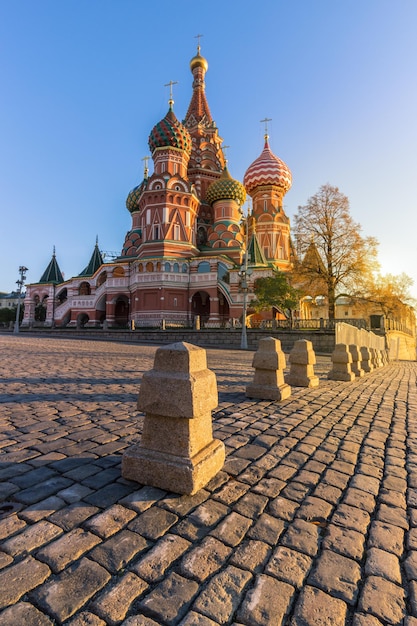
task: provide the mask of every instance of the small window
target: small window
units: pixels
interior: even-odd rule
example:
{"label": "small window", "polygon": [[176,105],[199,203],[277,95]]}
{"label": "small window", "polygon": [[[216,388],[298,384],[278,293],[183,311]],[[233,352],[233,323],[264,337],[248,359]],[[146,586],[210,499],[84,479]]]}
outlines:
{"label": "small window", "polygon": [[209,262],[204,261],[204,262],[199,263],[197,271],[199,273],[206,273],[210,272],[210,266]]}
{"label": "small window", "polygon": [[154,225],[153,228],[153,239],[155,240],[159,240],[160,238],[160,230],[159,225]]}
{"label": "small window", "polygon": [[169,262],[166,262],[164,266],[165,272],[170,272],[171,270],[171,266]]}
{"label": "small window", "polygon": [[178,224],[174,224],[174,239],[175,241],[179,241],[180,239],[180,227]]}
{"label": "small window", "polygon": [[173,268],[174,273],[179,273],[179,265],[178,263],[174,263]]}
{"label": "small window", "polygon": [[173,300],[173,306],[176,307],[178,306],[178,302],[176,296]]}

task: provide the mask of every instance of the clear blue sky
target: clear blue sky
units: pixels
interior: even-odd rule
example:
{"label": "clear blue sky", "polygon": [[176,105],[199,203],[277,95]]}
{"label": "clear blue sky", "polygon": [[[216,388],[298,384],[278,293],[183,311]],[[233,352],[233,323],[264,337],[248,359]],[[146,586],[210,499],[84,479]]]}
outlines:
{"label": "clear blue sky", "polygon": [[362,227],[362,234],[375,236],[380,242],[379,253],[383,273],[406,273],[414,279],[413,296],[417,296],[417,0],[265,0],[261,3],[238,0],[210,0],[206,5],[189,0],[147,2],[139,0],[0,0],[0,291],[15,290],[19,265],[28,266],[27,282],[37,282],[49,262],[54,246],[61,269],[67,278],[80,273],[87,264],[98,236],[101,250],[119,253],[132,221],[124,203],[128,192],[143,179],[143,157],[149,153],[147,142],[150,130],[168,111],[168,81],[178,81],[174,93],[176,117],[183,119],[190,101],[192,78],[188,63],[196,51],[196,35],[202,32],[201,51],[208,61],[206,91],[211,112],[228,149],[229,171],[241,181],[247,168],[262,150],[264,126],[259,121],[268,116],[271,149],[291,167],[294,185],[284,200],[289,219],[326,182],[338,187],[350,199],[351,215]]}

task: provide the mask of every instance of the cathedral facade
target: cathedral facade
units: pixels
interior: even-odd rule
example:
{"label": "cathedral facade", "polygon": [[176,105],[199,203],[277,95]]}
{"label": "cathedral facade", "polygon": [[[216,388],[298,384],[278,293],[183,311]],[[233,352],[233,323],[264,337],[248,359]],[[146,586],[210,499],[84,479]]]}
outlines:
{"label": "cathedral facade", "polygon": [[[68,327],[125,327],[158,326],[165,320],[191,325],[197,317],[204,323],[215,326],[242,317],[243,303],[256,277],[267,276],[275,269],[286,271],[291,269],[290,223],[283,209],[283,197],[292,184],[290,169],[271,151],[267,132],[262,153],[249,165],[242,184],[231,176],[222,146],[223,141],[211,114],[205,91],[205,76],[209,65],[197,46],[197,54],[191,59],[192,91],[189,107],[182,123],[176,118],[171,94],[167,115],[150,131],[148,143],[153,165],[151,174],[147,158],[143,180],[127,195],[126,206],[131,215],[131,228],[126,235],[120,255],[110,262],[104,261],[97,240],[88,264],[81,274],[65,281],[54,254],[39,282],[27,285],[23,326],[37,325]],[[244,216],[242,208],[248,195],[253,200],[248,216]]]}

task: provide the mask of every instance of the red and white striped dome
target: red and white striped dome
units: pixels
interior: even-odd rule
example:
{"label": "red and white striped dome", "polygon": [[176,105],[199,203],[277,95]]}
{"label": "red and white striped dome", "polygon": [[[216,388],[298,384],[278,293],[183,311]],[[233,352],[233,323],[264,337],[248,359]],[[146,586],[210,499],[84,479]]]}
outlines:
{"label": "red and white striped dome", "polygon": [[259,186],[268,185],[273,185],[282,188],[285,194],[291,188],[292,182],[292,176],[291,172],[285,163],[271,152],[268,141],[268,136],[266,136],[264,148],[259,157],[250,165],[245,174],[243,182],[246,189],[249,194]]}

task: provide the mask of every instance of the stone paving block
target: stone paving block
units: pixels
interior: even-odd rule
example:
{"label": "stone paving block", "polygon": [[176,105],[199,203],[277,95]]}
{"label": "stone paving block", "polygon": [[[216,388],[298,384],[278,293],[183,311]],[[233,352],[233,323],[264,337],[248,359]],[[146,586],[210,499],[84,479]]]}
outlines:
{"label": "stone paving block", "polygon": [[332,519],[332,523],[355,530],[364,534],[366,533],[370,523],[370,517],[368,513],[356,507],[350,506],[345,504],[341,504],[334,513]]}
{"label": "stone paving block", "polygon": [[80,501],[87,496],[92,493],[92,489],[89,488],[83,485],[75,484],[59,492],[58,492],[57,496],[64,500],[68,504]]}
{"label": "stone paving block", "polygon": [[331,550],[349,558],[361,561],[364,551],[365,536],[357,531],[332,524],[329,524],[326,531],[322,544],[323,549]]}
{"label": "stone paving block", "polygon": [[269,503],[267,509],[271,514],[284,520],[288,521],[292,520],[295,516],[295,512],[300,507],[299,503],[288,499],[281,496],[279,496]]}
{"label": "stone paving block", "polygon": [[132,604],[148,587],[147,583],[131,572],[127,572],[109,590],[104,590],[93,602],[91,606],[92,610],[105,620],[105,624],[111,626],[115,626],[121,622],[126,616],[129,611]]}
{"label": "stone paving block", "polygon": [[84,558],[60,574],[54,579],[45,583],[40,587],[32,592],[31,598],[35,601],[36,605],[43,609],[49,614],[53,616],[58,622],[62,622],[72,616],[94,595],[103,588],[110,579],[110,574],[102,567],[98,564],[86,558]]}
{"label": "stone paving block", "polygon": [[142,608],[154,618],[161,621],[168,626],[173,626],[178,623],[179,619],[185,616],[191,603],[197,594],[199,589],[198,583],[183,577],[175,573],[171,573],[168,577],[139,603],[137,607]]}
{"label": "stone paving block", "polygon": [[66,626],[107,626],[105,622],[100,618],[96,615],[90,612],[86,611],[81,611],[83,612],[78,613],[75,617],[66,622]]}
{"label": "stone paving block", "polygon": [[358,607],[360,611],[366,614],[372,614],[382,621],[391,624],[400,625],[406,614],[405,599],[403,589],[395,584],[380,577],[374,576],[366,578],[364,586],[360,595]]}
{"label": "stone paving block", "polygon": [[45,499],[50,496],[55,495],[64,488],[68,487],[72,484],[71,480],[59,476],[55,476],[45,481],[14,494],[14,499],[25,504],[30,505]]}
{"label": "stone paving block", "polygon": [[120,505],[114,505],[103,512],[96,515],[88,519],[85,523],[85,527],[103,538],[107,538],[119,531],[122,528],[127,525],[129,521],[135,517],[135,512]]}
{"label": "stone paving block", "polygon": [[346,626],[347,606],[342,600],[333,597],[314,587],[308,586],[304,587],[296,604],[293,616],[288,626]]}
{"label": "stone paving block", "polygon": [[213,537],[207,537],[196,547],[183,557],[180,566],[181,573],[185,576],[195,579],[200,582],[205,580],[214,573],[218,571],[226,562],[232,552],[232,548],[225,545]]}
{"label": "stone paving block", "polygon": [[242,605],[238,610],[237,619],[247,626],[268,626],[272,624],[279,626],[284,626],[286,622],[286,617],[289,612],[294,595],[294,588],[286,583],[265,575],[259,575],[256,580],[255,586],[247,593]]}
{"label": "stone paving block", "polygon": [[0,569],[3,569],[9,565],[13,562],[13,558],[7,554],[3,552],[0,551]]}
{"label": "stone paving block", "polygon": [[370,513],[374,511],[376,504],[376,500],[374,496],[361,490],[349,486],[344,495],[343,499],[343,503],[357,508],[362,509]]}
{"label": "stone paving block", "polygon": [[402,579],[401,580],[400,562],[397,556],[389,552],[376,548],[371,548],[366,552],[365,574],[369,576],[379,576],[397,584],[401,585]]}
{"label": "stone paving block", "polygon": [[199,595],[193,605],[193,609],[216,621],[215,623],[227,624],[239,606],[241,593],[252,578],[252,574],[248,571],[244,571],[231,565],[211,579],[208,584]]}
{"label": "stone paving block", "polygon": [[97,536],[79,528],[71,531],[37,552],[36,557],[43,562],[47,563],[54,573],[60,572],[69,564],[75,561],[92,548],[98,544],[100,540]]}
{"label": "stone paving block", "polygon": [[129,529],[151,540],[156,540],[166,532],[178,521],[178,517],[172,513],[155,505],[145,511],[134,519],[129,525]]}
{"label": "stone paving block", "polygon": [[88,503],[102,508],[106,508],[114,504],[132,491],[132,487],[121,483],[122,482],[117,482],[108,485],[97,491],[93,491],[93,493],[84,497],[84,500]]}
{"label": "stone paving block", "polygon": [[10,537],[14,535],[26,527],[26,522],[18,518],[16,514],[14,514],[3,518],[5,519],[0,519],[0,540]]}
{"label": "stone paving block", "polygon": [[348,604],[355,604],[358,592],[358,582],[361,578],[361,569],[357,562],[329,550],[324,550],[321,554],[319,559],[317,565],[310,575],[308,579],[309,584],[320,588],[334,597],[338,597]]}
{"label": "stone paving block", "polygon": [[296,519],[290,524],[282,539],[282,545],[295,549],[309,556],[315,556],[318,552],[320,537],[319,527],[312,523],[300,519]]}
{"label": "stone paving block", "polygon": [[48,467],[42,467],[34,469],[27,465],[28,469],[26,473],[17,476],[13,478],[13,483],[23,490],[48,480],[53,477],[57,477],[57,472],[52,469]]}
{"label": "stone paving block", "polygon": [[189,549],[192,544],[188,541],[177,535],[171,534],[167,534],[157,542],[155,546],[149,550],[146,554],[131,566],[131,570],[147,582],[153,582],[160,581],[171,565]]}
{"label": "stone paving block", "polygon": [[408,531],[409,525],[406,508],[402,508],[395,506],[389,506],[382,502],[381,503],[378,509],[377,518],[379,521],[388,523],[401,528]]}
{"label": "stone paving block", "polygon": [[400,528],[384,522],[374,521],[371,525],[369,536],[369,547],[375,547],[386,551],[391,552],[399,557],[402,555],[403,551],[404,531]]}
{"label": "stone paving block", "polygon": [[47,616],[42,613],[35,607],[31,604],[27,602],[20,602],[6,609],[0,614],[0,626],[53,626],[53,621]]}
{"label": "stone paving block", "polygon": [[121,626],[160,626],[160,621],[157,622],[150,618],[143,615],[134,615],[124,620]]}
{"label": "stone paving block", "polygon": [[61,528],[45,520],[41,520],[41,521],[33,525],[26,527],[22,532],[3,542],[2,546],[2,550],[8,554],[15,557],[21,555],[29,553],[41,546],[53,540],[63,532]]}
{"label": "stone paving block", "polygon": [[214,497],[218,500],[227,505],[231,504],[241,498],[248,491],[250,487],[247,483],[243,483],[235,480],[229,480],[229,482],[219,491],[214,494]]}
{"label": "stone paving block", "polygon": [[50,574],[50,569],[46,564],[39,562],[30,556],[25,559],[1,571],[0,572],[0,610],[17,602],[20,598],[33,589],[44,582]]}
{"label": "stone paving block", "polygon": [[279,546],[274,552],[265,569],[265,573],[273,576],[291,585],[297,589],[301,588],[304,583],[313,563],[313,559],[299,551],[281,546]]}
{"label": "stone paving block", "polygon": [[360,614],[356,614],[353,618],[352,626],[382,626],[382,622],[379,621],[376,617],[369,615]]}
{"label": "stone paving block", "polygon": [[83,523],[84,521],[98,513],[99,509],[82,502],[78,502],[61,509],[49,516],[49,521],[61,527],[65,531],[69,531]]}
{"label": "stone paving block", "polygon": [[285,498],[287,498],[296,502],[301,503],[304,499],[310,492],[311,488],[308,486],[293,480],[281,491],[281,495]]}
{"label": "stone paving block", "polygon": [[295,514],[297,518],[305,519],[307,521],[317,521],[322,522],[329,519],[334,508],[333,505],[326,501],[313,496],[307,496],[302,504]]}
{"label": "stone paving block", "polygon": [[263,513],[262,515],[248,531],[247,536],[255,540],[267,543],[272,546],[274,546],[283,532],[285,526],[284,521],[266,513]]}
{"label": "stone paving block", "polygon": [[162,507],[179,516],[185,516],[195,509],[209,498],[210,492],[204,489],[202,489],[192,496],[188,495],[180,495],[172,493],[166,494],[161,505]]}
{"label": "stone paving block", "polygon": [[121,499],[118,504],[120,504],[134,510],[135,511],[141,513],[163,498],[166,494],[166,492],[158,488],[147,486],[145,486],[140,489],[129,494]]}
{"label": "stone paving block", "polygon": [[51,515],[65,506],[65,501],[56,496],[51,496],[51,497],[25,508],[19,512],[19,517],[31,523],[34,523]]}
{"label": "stone paving block", "polygon": [[257,519],[263,512],[268,503],[268,498],[259,494],[254,493],[250,492],[242,497],[234,506],[234,511],[252,519]]}
{"label": "stone paving block", "polygon": [[218,626],[218,622],[214,621],[202,614],[194,611],[190,611],[186,616],[180,623],[179,626]]}
{"label": "stone paving block", "polygon": [[254,540],[247,540],[242,543],[234,550],[230,559],[230,563],[242,569],[255,573],[260,572],[267,561],[271,553],[271,549],[269,545],[263,542]]}
{"label": "stone paving block", "polygon": [[251,527],[253,522],[251,518],[246,517],[235,512],[233,512],[226,516],[223,520],[217,527],[210,532],[210,534],[229,546],[235,547],[240,543],[250,527]]}
{"label": "stone paving block", "polygon": [[109,539],[101,543],[94,548],[90,554],[90,558],[98,562],[109,571],[114,574],[121,570],[139,553],[145,550],[150,545],[148,541],[136,533],[124,529],[114,535]]}

